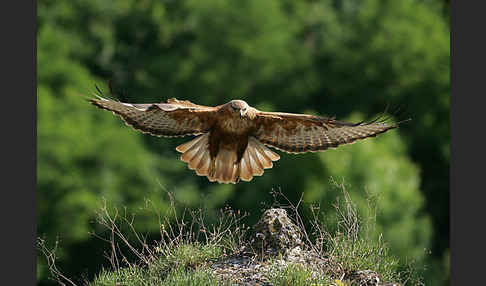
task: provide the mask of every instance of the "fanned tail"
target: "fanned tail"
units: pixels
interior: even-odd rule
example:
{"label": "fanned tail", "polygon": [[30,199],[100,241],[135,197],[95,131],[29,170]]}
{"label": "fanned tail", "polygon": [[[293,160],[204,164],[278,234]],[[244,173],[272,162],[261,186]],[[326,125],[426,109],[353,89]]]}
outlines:
{"label": "fanned tail", "polygon": [[187,163],[190,170],[194,170],[198,176],[207,176],[210,182],[227,183],[237,183],[240,179],[246,181],[251,181],[254,176],[261,176],[265,169],[274,167],[272,161],[276,161],[280,159],[279,155],[269,149],[259,141],[253,137],[249,137],[247,147],[240,161],[238,163],[237,151],[229,146],[221,146],[215,158],[211,158],[209,147],[209,132],[197,137],[190,141],[178,146],[176,150],[182,153],[181,160]]}

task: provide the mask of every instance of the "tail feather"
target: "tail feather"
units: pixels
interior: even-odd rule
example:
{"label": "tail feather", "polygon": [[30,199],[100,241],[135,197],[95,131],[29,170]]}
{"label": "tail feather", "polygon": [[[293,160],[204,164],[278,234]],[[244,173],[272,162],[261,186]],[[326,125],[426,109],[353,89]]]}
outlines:
{"label": "tail feather", "polygon": [[[248,150],[246,150],[240,162],[241,166],[242,166],[240,172],[240,176],[243,180],[247,181],[251,181],[254,172],[252,167],[250,157],[249,159],[249,154]],[[244,179],[241,173],[243,170],[245,173]],[[243,165],[242,163],[243,161]]]}
{"label": "tail feather", "polygon": [[264,170],[263,169],[263,165],[255,153],[255,149],[253,148],[247,148],[249,160],[251,167],[253,171],[253,175],[258,176],[264,175],[263,174]]}
{"label": "tail feather", "polygon": [[248,149],[254,149],[258,159],[259,159],[263,166],[263,168],[272,168],[273,166],[272,160],[273,161],[277,161],[280,157],[279,155],[273,152],[266,147],[261,143],[254,138],[250,137],[248,145],[250,148]]}
{"label": "tail feather", "polygon": [[259,159],[263,166],[263,168],[272,168],[273,166],[273,164],[271,160],[261,152],[258,149],[256,153],[258,159]]}
{"label": "tail feather", "polygon": [[280,156],[269,149],[263,144],[259,141],[253,137],[249,137],[247,149],[245,151],[241,160],[239,169],[240,173],[239,177],[245,181],[251,181],[254,176],[261,176],[265,169],[274,167],[272,161],[276,161],[280,159]]}
{"label": "tail feather", "polygon": [[176,147],[176,150],[179,152],[183,153],[185,152],[195,144],[202,140],[208,140],[209,138],[209,133],[207,133],[197,137],[192,140],[182,144]]}
{"label": "tail feather", "polygon": [[210,182],[229,183],[237,183],[240,179],[246,181],[251,181],[254,176],[259,176],[263,175],[265,169],[272,168],[273,164],[272,162],[277,160],[281,157],[270,150],[263,144],[255,138],[250,136],[247,147],[240,161],[237,163],[237,154],[236,149],[221,148],[215,158],[211,158],[209,147],[209,132],[197,137],[190,141],[178,146],[176,150],[182,153],[181,160],[188,164],[189,169],[195,170],[196,174],[200,176],[207,176]]}
{"label": "tail feather", "polygon": [[[249,181],[252,179],[253,175],[252,175],[253,173],[251,169],[251,167],[249,167],[247,162],[248,158],[244,156],[243,157],[239,164],[240,178],[245,181]],[[246,155],[246,152],[245,153]]]}
{"label": "tail feather", "polygon": [[181,156],[181,160],[188,163],[196,156],[203,151],[208,148],[209,144],[209,135],[208,133],[199,136],[192,140],[177,147],[176,150],[183,153]]}
{"label": "tail feather", "polygon": [[249,144],[251,141],[251,144],[255,146],[260,152],[261,154],[265,156],[272,161],[276,161],[280,159],[280,157],[279,155],[268,148],[262,143],[255,138],[254,137],[250,137],[249,140]]}
{"label": "tail feather", "polygon": [[204,155],[206,150],[200,150],[203,148],[198,148],[197,153],[189,160],[188,165],[191,170],[192,170],[196,169],[200,162],[201,162],[202,158]]}
{"label": "tail feather", "polygon": [[209,169],[211,160],[210,155],[209,149],[206,149],[199,163],[196,167],[195,170],[196,170],[196,174],[200,176],[207,176],[209,173]]}
{"label": "tail feather", "polygon": [[259,151],[255,148],[249,147],[251,148],[247,148],[248,153],[251,160],[252,168],[253,169],[259,173],[261,172],[263,175],[263,168],[264,170],[263,162],[262,162],[257,154]]}
{"label": "tail feather", "polygon": [[221,183],[236,183],[236,179],[232,177],[234,172],[233,170],[236,164],[235,164],[237,159],[236,150],[229,150],[224,148],[220,149],[215,159],[214,168],[214,175],[209,175],[210,179],[213,179]]}
{"label": "tail feather", "polygon": [[218,153],[217,157],[215,158],[214,169],[214,179],[219,182],[219,181],[223,182],[223,178],[224,166],[223,162],[221,159],[222,155],[221,154],[221,149]]}
{"label": "tail feather", "polygon": [[219,179],[224,182],[230,182],[231,180],[231,176],[233,172],[233,168],[236,162],[236,150],[233,150],[221,149],[217,157],[217,162],[219,159],[219,166],[221,166]]}

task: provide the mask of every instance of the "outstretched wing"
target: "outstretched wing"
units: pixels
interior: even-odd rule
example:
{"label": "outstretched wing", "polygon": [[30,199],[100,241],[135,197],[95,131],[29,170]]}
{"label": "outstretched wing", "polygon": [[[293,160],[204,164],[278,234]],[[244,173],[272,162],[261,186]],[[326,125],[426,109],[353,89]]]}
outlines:
{"label": "outstretched wing", "polygon": [[302,114],[297,114],[273,112],[264,112],[258,111],[255,118],[258,127],[255,133],[255,137],[265,144],[280,150],[290,153],[299,153],[321,151],[331,148],[335,148],[340,145],[352,143],[357,140],[375,136],[386,131],[397,127],[399,125],[385,123],[384,120],[375,120],[370,122],[350,123],[339,121],[331,118]]}
{"label": "outstretched wing", "polygon": [[178,100],[174,98],[169,100],[165,103],[141,104],[124,103],[104,98],[98,96],[98,98],[88,99],[91,103],[100,108],[108,110],[118,115],[130,126],[142,132],[157,136],[172,137],[201,134],[207,131],[210,127],[214,119],[214,115],[218,109],[217,107],[211,107],[199,105],[186,101]]}

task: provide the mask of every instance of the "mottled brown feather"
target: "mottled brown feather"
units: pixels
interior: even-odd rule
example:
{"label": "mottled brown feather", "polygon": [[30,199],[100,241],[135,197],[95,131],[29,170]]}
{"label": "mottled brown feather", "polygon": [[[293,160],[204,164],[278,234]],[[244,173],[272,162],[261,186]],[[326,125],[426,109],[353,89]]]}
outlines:
{"label": "mottled brown feather", "polygon": [[322,151],[331,148],[335,148],[340,145],[352,143],[357,140],[375,136],[386,131],[397,127],[397,125],[377,122],[355,124],[336,120],[332,118],[323,117],[311,115],[274,112],[265,112],[257,111],[255,119],[258,126],[254,136],[263,143],[279,150],[290,153],[298,153]]}
{"label": "mottled brown feather", "polygon": [[214,107],[203,106],[194,104],[188,101],[180,101],[176,99],[169,99],[167,103],[141,104],[132,104],[115,101],[102,98],[90,99],[90,102],[96,106],[113,112],[118,115],[124,120],[126,124],[142,132],[157,136],[172,137],[176,137],[190,135],[197,135],[208,131],[213,123],[214,118],[214,114],[218,109]]}

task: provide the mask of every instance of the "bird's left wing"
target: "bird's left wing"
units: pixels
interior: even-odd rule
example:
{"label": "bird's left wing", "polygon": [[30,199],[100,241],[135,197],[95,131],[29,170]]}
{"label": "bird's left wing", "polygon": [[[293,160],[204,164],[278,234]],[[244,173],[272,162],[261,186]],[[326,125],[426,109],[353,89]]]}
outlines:
{"label": "bird's left wing", "polygon": [[335,148],[341,145],[351,143],[357,140],[375,136],[386,131],[397,127],[399,125],[385,123],[384,120],[375,120],[370,122],[350,123],[336,120],[331,118],[302,114],[298,114],[275,112],[267,112],[257,111],[255,117],[257,128],[254,135],[263,143],[280,150],[290,153],[299,153],[321,151],[331,148]]}
{"label": "bird's left wing", "polygon": [[124,120],[126,124],[142,132],[157,136],[172,137],[191,135],[197,135],[205,132],[211,127],[215,114],[218,109],[217,107],[213,107],[198,105],[185,100],[170,99],[165,103],[141,104],[124,103],[104,98],[98,96],[97,98],[88,99],[91,103],[100,108],[108,110],[118,115]]}

